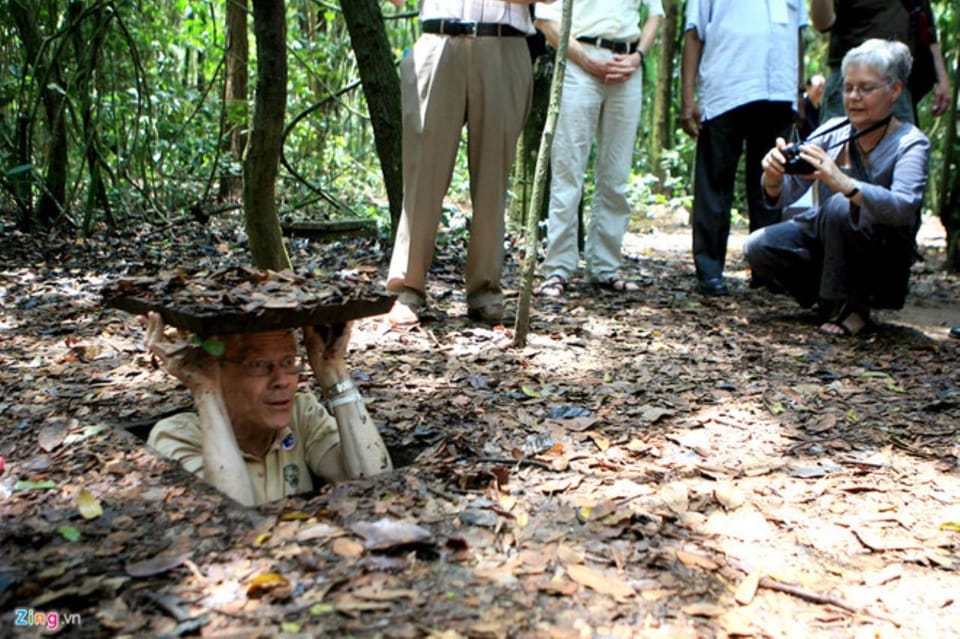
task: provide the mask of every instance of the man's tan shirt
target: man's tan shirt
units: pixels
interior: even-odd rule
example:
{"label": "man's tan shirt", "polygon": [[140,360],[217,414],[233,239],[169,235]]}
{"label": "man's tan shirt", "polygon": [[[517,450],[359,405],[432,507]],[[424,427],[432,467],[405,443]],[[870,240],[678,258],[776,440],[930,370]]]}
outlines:
{"label": "man's tan shirt", "polygon": [[[295,494],[311,491],[314,487],[310,470],[319,475],[320,459],[340,442],[336,420],[320,406],[313,394],[300,392],[296,395],[291,425],[278,431],[273,444],[262,460],[243,452],[243,457],[255,491],[256,503],[260,504]],[[178,414],[160,421],[153,427],[147,443],[164,456],[179,462],[186,470],[202,478],[204,461],[201,447],[202,435],[198,414],[190,412]]]}

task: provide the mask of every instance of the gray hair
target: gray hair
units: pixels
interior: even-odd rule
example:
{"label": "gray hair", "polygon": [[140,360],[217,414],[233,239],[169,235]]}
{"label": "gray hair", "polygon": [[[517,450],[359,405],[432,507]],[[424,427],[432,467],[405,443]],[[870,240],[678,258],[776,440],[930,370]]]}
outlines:
{"label": "gray hair", "polygon": [[864,65],[874,70],[885,79],[889,85],[899,81],[906,85],[913,61],[913,57],[908,46],[901,42],[881,39],[869,39],[858,46],[848,51],[843,58],[841,65],[841,72],[845,77],[849,67],[853,65]]}

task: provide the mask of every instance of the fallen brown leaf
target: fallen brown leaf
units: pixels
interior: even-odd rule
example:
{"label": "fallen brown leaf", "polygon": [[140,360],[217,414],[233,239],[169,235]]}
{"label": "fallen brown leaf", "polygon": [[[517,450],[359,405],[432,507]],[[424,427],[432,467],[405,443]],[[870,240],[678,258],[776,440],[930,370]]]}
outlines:
{"label": "fallen brown leaf", "polygon": [[408,599],[414,602],[418,600],[419,595],[415,590],[409,589],[392,589],[382,588],[375,586],[365,586],[353,589],[351,594],[359,598],[374,601],[390,601],[400,599]]}
{"label": "fallen brown leaf", "polygon": [[371,550],[382,550],[399,546],[425,542],[429,541],[432,537],[430,531],[416,524],[404,521],[385,518],[372,522],[357,522],[350,528],[364,538],[364,546]]}
{"label": "fallen brown leaf", "polygon": [[583,475],[576,474],[567,477],[548,480],[540,483],[536,486],[537,490],[543,493],[549,494],[567,491],[579,486],[583,480]]}
{"label": "fallen brown leaf", "polygon": [[543,592],[563,596],[569,596],[577,592],[581,587],[575,582],[558,575],[555,575],[548,580],[544,580],[540,582],[539,589]]}
{"label": "fallen brown leaf", "polygon": [[292,586],[288,580],[280,574],[272,572],[260,573],[251,578],[247,587],[247,596],[251,598],[258,598],[270,593],[278,598],[282,598],[292,590]]}
{"label": "fallen brown leaf", "polygon": [[686,512],[689,508],[689,501],[687,487],[683,482],[672,482],[662,486],[660,490],[660,496],[667,508],[676,513]]}
{"label": "fallen brown leaf", "polygon": [[923,545],[913,538],[901,535],[887,534],[871,529],[863,527],[855,527],[852,532],[862,544],[871,550],[877,551],[900,550],[921,548]]}
{"label": "fallen brown leaf", "polygon": [[740,507],[745,502],[746,498],[743,492],[730,482],[719,482],[714,490],[714,495],[718,502],[727,510],[734,510]]}
{"label": "fallen brown leaf", "polygon": [[346,558],[354,558],[362,556],[364,552],[364,545],[356,541],[346,537],[340,537],[333,540],[331,547],[332,552],[337,555]]}
{"label": "fallen brown leaf", "polygon": [[762,575],[760,571],[754,570],[743,579],[737,588],[735,594],[735,600],[742,605],[747,605],[753,601],[757,591],[760,579]]}
{"label": "fallen brown leaf", "polygon": [[692,616],[711,617],[718,617],[722,615],[726,612],[725,608],[716,604],[702,602],[684,605],[681,609],[684,613]]}
{"label": "fallen brown leaf", "polygon": [[690,568],[705,570],[716,570],[719,566],[717,563],[708,557],[701,555],[677,549],[676,553],[677,559],[686,566]]}
{"label": "fallen brown leaf", "polygon": [[601,573],[587,566],[580,564],[566,566],[567,573],[573,581],[588,587],[597,592],[612,596],[619,601],[625,600],[635,595],[635,591],[630,584],[618,577]]}
{"label": "fallen brown leaf", "polygon": [[128,575],[132,577],[147,577],[163,573],[173,569],[181,565],[190,555],[180,552],[175,553],[163,552],[149,559],[136,562],[128,563],[125,568]]}
{"label": "fallen brown leaf", "polygon": [[123,629],[126,625],[129,614],[129,609],[122,597],[116,597],[100,603],[96,616],[100,623],[106,627],[115,630]]}

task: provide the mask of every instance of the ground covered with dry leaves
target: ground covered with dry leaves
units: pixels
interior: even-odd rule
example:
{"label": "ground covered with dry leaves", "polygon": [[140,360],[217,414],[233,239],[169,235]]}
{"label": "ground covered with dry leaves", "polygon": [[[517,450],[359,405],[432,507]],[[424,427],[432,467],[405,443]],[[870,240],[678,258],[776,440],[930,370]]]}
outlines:
{"label": "ground covered with dry leaves", "polygon": [[[184,391],[152,366],[131,316],[102,307],[98,292],[107,277],[165,266],[242,259],[232,221],[156,234],[78,242],[6,232],[0,239],[0,451],[5,463],[0,494],[0,636],[35,636],[43,620],[65,636],[350,637],[955,637],[960,624],[960,343],[947,337],[947,327],[960,323],[960,280],[941,272],[942,244],[926,243],[907,310],[877,314],[877,328],[855,339],[820,335],[813,316],[784,299],[748,288],[736,246],[730,252],[731,297],[705,300],[694,291],[686,227],[673,234],[641,229],[628,237],[625,273],[648,283],[641,294],[625,297],[576,283],[562,301],[535,300],[529,344],[511,348],[512,327],[483,327],[467,321],[461,283],[463,245],[455,239],[440,252],[431,277],[434,317],[421,327],[396,332],[380,317],[358,322],[350,358],[356,380],[400,467],[389,476],[343,484],[253,510],[237,506],[146,450],[137,436],[160,417],[189,406]],[[297,240],[291,256],[296,264],[382,276],[384,246],[370,240],[317,247]],[[517,251],[509,259],[506,282],[515,302]]]}

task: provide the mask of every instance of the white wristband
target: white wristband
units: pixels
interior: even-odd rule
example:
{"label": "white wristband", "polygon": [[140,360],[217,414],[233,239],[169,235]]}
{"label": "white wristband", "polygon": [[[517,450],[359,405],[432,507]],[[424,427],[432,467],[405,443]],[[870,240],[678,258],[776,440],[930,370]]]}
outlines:
{"label": "white wristband", "polygon": [[330,408],[334,409],[341,406],[363,400],[358,392],[352,392],[334,398],[329,402]]}

